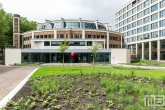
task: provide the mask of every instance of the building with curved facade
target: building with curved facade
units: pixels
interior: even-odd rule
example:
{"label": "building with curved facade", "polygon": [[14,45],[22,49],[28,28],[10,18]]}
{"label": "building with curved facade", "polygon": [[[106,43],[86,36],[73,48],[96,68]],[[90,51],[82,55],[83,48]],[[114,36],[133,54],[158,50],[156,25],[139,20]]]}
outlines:
{"label": "building with curved facade", "polygon": [[[91,53],[88,49],[88,47],[92,45],[99,44],[101,48],[100,47],[99,53],[99,57],[95,58],[96,62],[112,62],[111,60],[112,55],[111,55],[113,50],[111,49],[121,49],[120,53],[123,49],[124,45],[124,41],[123,34],[117,32],[111,31],[110,26],[109,28],[108,23],[102,23],[97,20],[94,21],[78,19],[65,19],[61,18],[60,20],[52,20],[54,21],[47,20],[43,23],[38,23],[37,26],[37,30],[33,30],[26,32],[22,33],[18,33],[20,32],[19,25],[19,15],[14,15],[13,20],[13,32],[14,30],[13,37],[13,45],[17,48],[22,48],[21,50],[22,62],[46,62],[44,63],[56,62],[54,63],[62,62],[62,55],[58,50],[59,46],[59,42],[63,43],[66,39],[70,46],[69,48],[65,53],[64,58],[65,56],[65,62],[68,63],[87,63],[92,62],[92,58]],[[74,57],[70,56],[71,52],[72,52],[76,53]],[[22,45],[20,45],[20,37],[18,36],[22,36]],[[126,59],[123,60],[127,60],[127,57]],[[115,57],[112,58],[115,59]]]}

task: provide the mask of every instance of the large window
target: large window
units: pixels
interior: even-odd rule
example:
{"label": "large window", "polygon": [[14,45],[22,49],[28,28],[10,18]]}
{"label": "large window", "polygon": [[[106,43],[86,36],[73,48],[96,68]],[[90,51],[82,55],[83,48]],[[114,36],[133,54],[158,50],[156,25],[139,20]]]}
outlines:
{"label": "large window", "polygon": [[157,29],[158,27],[158,23],[156,22],[151,24],[151,29]]}
{"label": "large window", "polygon": [[59,22],[55,22],[54,24],[54,28],[61,28],[61,23]]}
{"label": "large window", "polygon": [[131,14],[131,11],[127,12],[127,16],[128,18]]}
{"label": "large window", "polygon": [[140,36],[137,36],[137,41],[143,40],[142,39],[142,35],[138,35]]}
{"label": "large window", "polygon": [[160,18],[163,17],[165,17],[165,10],[161,10],[163,11],[160,11]]}
{"label": "large window", "polygon": [[153,3],[157,1],[158,0],[151,0],[151,3]]}
{"label": "large window", "polygon": [[131,4],[130,3],[127,7],[127,11],[128,10],[131,8]]}
{"label": "large window", "polygon": [[132,28],[136,27],[136,22],[135,22],[133,23],[132,24]]}
{"label": "large window", "polygon": [[50,41],[44,41],[44,46],[50,46]]}
{"label": "large window", "polygon": [[122,20],[122,16],[120,16],[119,19],[120,22]]}
{"label": "large window", "polygon": [[122,10],[120,10],[119,13],[120,16],[122,14]]}
{"label": "large window", "polygon": [[136,36],[132,37],[132,42],[135,42],[136,40]]}
{"label": "large window", "polygon": [[126,14],[124,14],[123,17],[124,20],[126,18]]}
{"label": "large window", "polygon": [[[118,18],[114,20],[116,21],[115,22],[117,23],[118,22]],[[84,26],[85,29],[85,23],[83,24]]]}
{"label": "large window", "polygon": [[137,18],[143,17],[142,16],[142,12],[141,12],[137,14]]}
{"label": "large window", "polygon": [[[83,28],[96,29],[96,24],[95,23],[91,23],[81,22],[81,27]],[[118,18],[117,21],[118,23]]]}
{"label": "large window", "polygon": [[127,38],[127,43],[131,42],[131,39],[129,38]]}
{"label": "large window", "polygon": [[160,8],[165,7],[165,0],[164,0],[160,2]]}
{"label": "large window", "polygon": [[133,9],[132,10],[132,14],[136,13],[136,8],[135,8]]}
{"label": "large window", "polygon": [[161,37],[165,36],[165,28],[164,30],[160,30],[160,37]]}
{"label": "large window", "polygon": [[150,8],[146,8],[148,9],[144,10],[144,15],[146,15],[150,13]]}
{"label": "large window", "polygon": [[79,28],[80,26],[79,22],[64,22],[64,28]]}
{"label": "large window", "polygon": [[60,38],[64,38],[64,34],[60,34]]}
{"label": "large window", "polygon": [[137,11],[138,11],[142,9],[142,4],[141,4],[137,7]]}
{"label": "large window", "polygon": [[144,40],[145,39],[149,39],[150,38],[150,34],[148,33],[144,34],[143,35]]}
{"label": "large window", "polygon": [[118,17],[118,11],[115,15],[115,17]]}
{"label": "large window", "polygon": [[59,46],[58,42],[56,41],[51,41],[51,46]]}
{"label": "large window", "polygon": [[137,29],[137,33],[141,33],[142,31],[142,27],[141,27]]}
{"label": "large window", "polygon": [[117,25],[116,23],[115,28],[118,28],[118,24]]}
{"label": "large window", "polygon": [[158,36],[158,31],[153,32],[151,34],[151,38],[157,38]]}
{"label": "large window", "polygon": [[143,22],[144,24],[150,22],[150,16],[149,16],[145,18],[144,18]]}
{"label": "large window", "polygon": [[152,12],[156,11],[158,8],[158,4],[156,4],[152,6],[151,9]]}
{"label": "large window", "polygon": [[133,30],[132,31],[132,35],[136,34],[136,29],[135,29]]}
{"label": "large window", "polygon": [[122,26],[122,22],[120,22],[119,25],[119,27]]}
{"label": "large window", "polygon": [[161,20],[160,23],[160,27],[164,27],[165,25],[165,20]]}
{"label": "large window", "polygon": [[142,24],[142,19],[138,21],[137,22],[137,26],[143,25]]}
{"label": "large window", "polygon": [[126,24],[126,20],[124,20],[123,23],[124,26]]}
{"label": "large window", "polygon": [[151,19],[152,21],[158,19],[158,14],[156,13],[152,15],[151,14]]}
{"label": "large window", "polygon": [[150,30],[150,26],[148,25],[144,26],[143,27],[143,32],[148,31]]}
{"label": "large window", "polygon": [[136,15],[135,15],[133,16],[132,17],[132,21],[136,20]]}
{"label": "large window", "polygon": [[131,32],[129,30],[127,33],[127,36],[130,36],[131,34]]}
{"label": "large window", "polygon": [[149,5],[149,0],[148,0],[144,2],[144,7],[145,7]]}
{"label": "large window", "polygon": [[126,12],[126,6],[123,10],[123,13]]}
{"label": "large window", "polygon": [[127,30],[131,29],[131,24],[130,24],[128,25],[127,26]]}
{"label": "large window", "polygon": [[124,26],[123,29],[123,31],[126,31],[126,26]]}
{"label": "large window", "polygon": [[127,19],[127,23],[131,22],[131,17]]}

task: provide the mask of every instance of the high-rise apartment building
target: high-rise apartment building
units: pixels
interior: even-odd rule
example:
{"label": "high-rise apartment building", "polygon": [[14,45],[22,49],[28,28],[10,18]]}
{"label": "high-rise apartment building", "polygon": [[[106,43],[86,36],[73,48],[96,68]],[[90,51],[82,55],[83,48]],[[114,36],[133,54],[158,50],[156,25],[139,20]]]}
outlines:
{"label": "high-rise apartment building", "polygon": [[125,45],[131,50],[131,54],[135,54],[141,58],[141,59],[158,60],[165,60],[165,0],[132,0],[123,7],[118,11],[115,14],[115,30],[116,32],[120,32],[124,34]]}

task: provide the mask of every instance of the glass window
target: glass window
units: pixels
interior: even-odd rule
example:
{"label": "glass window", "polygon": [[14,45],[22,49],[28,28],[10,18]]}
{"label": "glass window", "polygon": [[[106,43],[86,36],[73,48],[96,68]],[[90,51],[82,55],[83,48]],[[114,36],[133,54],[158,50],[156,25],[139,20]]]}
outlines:
{"label": "glass window", "polygon": [[[96,29],[96,24],[94,23],[81,22],[81,28]],[[118,23],[118,18],[117,21]]]}
{"label": "glass window", "polygon": [[160,2],[160,8],[161,8],[165,7],[165,0],[164,0]]}
{"label": "glass window", "polygon": [[151,3],[153,3],[157,1],[158,0],[151,0]]}
{"label": "glass window", "polygon": [[144,24],[150,22],[150,16],[149,16],[145,18],[144,17],[143,22]]}
{"label": "glass window", "polygon": [[118,13],[117,14],[116,12],[115,17],[118,17]]}
{"label": "glass window", "polygon": [[130,24],[128,25],[127,26],[127,30],[131,29],[131,24]]}
{"label": "glass window", "polygon": [[54,24],[54,28],[61,28],[61,23],[59,22],[55,22]]}
{"label": "glass window", "polygon": [[143,32],[148,31],[150,30],[150,26],[148,25],[144,26],[143,27]]}
{"label": "glass window", "polygon": [[131,11],[127,12],[127,16],[128,18],[131,14]]}
{"label": "glass window", "polygon": [[136,27],[136,22],[135,22],[133,23],[132,24],[132,28]]}
{"label": "glass window", "polygon": [[160,37],[161,37],[165,36],[165,28],[164,30],[160,30]]}
{"label": "glass window", "polygon": [[131,39],[129,38],[127,38],[127,43],[131,42]]}
{"label": "glass window", "polygon": [[124,34],[124,37],[126,37],[126,31]]}
{"label": "glass window", "polygon": [[80,26],[79,22],[64,22],[64,28],[79,28],[80,27],[79,24]]}
{"label": "glass window", "polygon": [[122,20],[122,16],[120,16],[119,19],[120,22]]}
{"label": "glass window", "polygon": [[123,29],[123,31],[126,31],[126,26],[124,26]]}
{"label": "glass window", "polygon": [[144,10],[144,15],[146,15],[150,13],[150,8],[146,8],[148,9]]}
{"label": "glass window", "polygon": [[116,23],[115,28],[118,28],[118,24],[117,25]]}
{"label": "glass window", "polygon": [[157,38],[158,36],[158,31],[153,32],[151,34],[151,38]]}
{"label": "glass window", "polygon": [[142,24],[142,19],[138,21],[137,22],[137,26],[143,25]]}
{"label": "glass window", "polygon": [[144,34],[143,35],[144,40],[145,39],[149,39],[150,38],[150,34],[148,33]]}
{"label": "glass window", "polygon": [[120,27],[119,32],[122,32],[122,28],[121,29]]}
{"label": "glass window", "polygon": [[152,15],[151,14],[151,19],[152,21],[158,19],[158,14],[156,13]]}
{"label": "glass window", "polygon": [[119,27],[122,26],[122,22],[120,22],[119,25]]}
{"label": "glass window", "polygon": [[132,31],[132,35],[136,34],[136,29],[135,29],[133,30]]}
{"label": "glass window", "polygon": [[136,13],[136,8],[135,8],[133,9],[132,10],[132,14]]}
{"label": "glass window", "polygon": [[80,41],[80,46],[85,46],[85,41]]}
{"label": "glass window", "polygon": [[64,34],[60,34],[60,38],[64,38]]}
{"label": "glass window", "polygon": [[126,6],[123,10],[123,13],[126,12]]}
{"label": "glass window", "polygon": [[127,36],[130,36],[131,34],[131,32],[129,30],[127,33]]}
{"label": "glass window", "polygon": [[163,17],[165,17],[165,10],[161,10],[163,11],[160,11],[160,18]]}
{"label": "glass window", "polygon": [[152,12],[156,11],[158,8],[158,4],[156,4],[152,6],[151,9]]}
{"label": "glass window", "polygon": [[165,25],[165,20],[161,20],[160,23],[160,27],[164,27]]}
{"label": "glass window", "polygon": [[137,14],[137,18],[143,17],[142,16],[142,12],[141,12]]}
{"label": "glass window", "polygon": [[58,46],[58,42],[56,41],[51,41],[51,46]]}
{"label": "glass window", "polygon": [[124,20],[123,23],[124,26],[126,24],[126,20]]}
{"label": "glass window", "polygon": [[44,41],[44,46],[50,46],[50,41]]}
{"label": "glass window", "polygon": [[136,20],[136,15],[135,15],[133,16],[132,17],[132,21]]}
{"label": "glass window", "polygon": [[141,4],[137,6],[137,11],[138,11],[142,9],[142,4]]}
{"label": "glass window", "polygon": [[151,24],[151,29],[157,29],[158,27],[158,23],[156,22]]}
{"label": "glass window", "polygon": [[142,31],[142,27],[138,28],[137,29],[137,33],[141,33]]}
{"label": "glass window", "polygon": [[136,40],[136,36],[132,37],[132,42],[135,42]]}
{"label": "glass window", "polygon": [[124,20],[126,18],[126,14],[124,14],[123,17]]}
{"label": "glass window", "polygon": [[140,36],[137,36],[137,41],[143,40],[142,39],[142,35],[138,35]]}
{"label": "glass window", "polygon": [[91,46],[92,45],[92,41],[87,41],[87,46]]}
{"label": "glass window", "polygon": [[144,2],[144,7],[145,7],[149,5],[149,0],[148,0]]}
{"label": "glass window", "polygon": [[131,22],[131,17],[127,19],[127,23]]}
{"label": "glass window", "polygon": [[120,10],[119,13],[120,16],[122,14],[122,10]]}
{"label": "glass window", "polygon": [[131,4],[130,3],[127,7],[127,11],[128,10],[131,8]]}

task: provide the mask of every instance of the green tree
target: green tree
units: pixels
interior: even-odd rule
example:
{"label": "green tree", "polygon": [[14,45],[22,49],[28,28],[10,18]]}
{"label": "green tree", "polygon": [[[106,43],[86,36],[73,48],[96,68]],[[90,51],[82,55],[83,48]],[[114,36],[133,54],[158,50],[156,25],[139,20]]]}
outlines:
{"label": "green tree", "polygon": [[68,43],[65,39],[64,43],[60,42],[58,43],[59,45],[58,51],[61,53],[62,53],[62,61],[63,63],[62,70],[64,70],[64,54],[67,49],[68,51],[69,45]]}
{"label": "green tree", "polygon": [[90,55],[93,56],[93,67],[95,67],[95,59],[94,61],[95,57],[99,56],[98,50],[101,48],[99,44],[97,42],[96,44],[89,47],[88,46],[88,51],[89,49],[92,54]]}
{"label": "green tree", "polygon": [[3,57],[3,52],[5,48],[9,46],[8,40],[8,36],[6,36],[7,31],[8,33],[9,27],[8,22],[10,22],[6,20],[7,14],[3,9],[0,9],[0,49]]}

